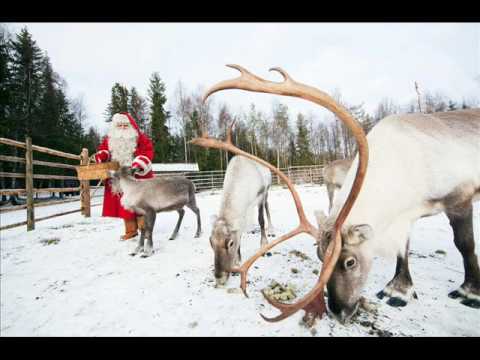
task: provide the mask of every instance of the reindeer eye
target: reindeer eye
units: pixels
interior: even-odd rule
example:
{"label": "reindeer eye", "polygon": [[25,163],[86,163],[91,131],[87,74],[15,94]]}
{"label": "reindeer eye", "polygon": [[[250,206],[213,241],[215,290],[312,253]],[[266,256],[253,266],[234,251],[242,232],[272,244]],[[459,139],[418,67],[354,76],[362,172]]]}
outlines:
{"label": "reindeer eye", "polygon": [[353,268],[356,264],[356,261],[354,257],[350,257],[345,260],[344,265],[345,269],[349,269]]}
{"label": "reindeer eye", "polygon": [[234,241],[232,240],[228,240],[227,245],[227,249],[231,249],[233,247],[234,243]]}

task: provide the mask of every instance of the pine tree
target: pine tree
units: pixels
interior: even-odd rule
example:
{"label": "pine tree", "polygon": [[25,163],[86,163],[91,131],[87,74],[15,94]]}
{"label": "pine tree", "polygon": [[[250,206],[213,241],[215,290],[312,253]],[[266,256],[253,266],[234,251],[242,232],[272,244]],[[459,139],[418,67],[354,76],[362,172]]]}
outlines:
{"label": "pine tree", "polygon": [[155,162],[163,162],[170,161],[171,157],[170,155],[171,141],[169,131],[167,124],[167,120],[170,115],[164,108],[167,99],[165,95],[165,86],[158,73],[153,73],[150,79],[149,92],[148,90],[150,105],[150,119],[152,140],[154,144],[154,158]]}
{"label": "pine tree", "polygon": [[16,39],[11,42],[11,73],[12,95],[11,100],[13,105],[12,114],[12,119],[15,123],[14,138],[23,141],[25,135],[32,136],[32,127],[34,114],[39,102],[42,59],[42,52],[33,39],[27,28],[23,28],[20,33],[16,35]]}
{"label": "pine tree", "polygon": [[12,102],[11,101],[11,72],[9,66],[11,62],[11,49],[9,44],[10,36],[6,28],[4,28],[0,23],[0,132],[6,137],[13,137],[10,133],[11,126],[9,126],[10,120]]}
{"label": "pine tree", "polygon": [[36,111],[37,124],[35,133],[32,139],[33,143],[37,143],[49,147],[56,149],[60,148],[64,133],[60,123],[60,112],[57,91],[57,77],[52,68],[49,57],[45,56],[42,62],[42,68],[41,83],[42,93],[39,101],[39,105]]}
{"label": "pine tree", "polygon": [[93,127],[90,127],[87,133],[84,136],[82,142],[83,146],[81,146],[89,149],[89,153],[94,153],[98,147],[100,143],[101,139],[100,135],[97,130]]}
{"label": "pine tree", "polygon": [[119,83],[115,83],[111,90],[111,99],[109,103],[105,112],[105,118],[106,122],[110,122],[113,115],[120,112],[127,112],[129,109],[128,102],[129,104],[129,96],[128,89],[120,84]]}
{"label": "pine tree", "polygon": [[146,100],[141,96],[138,93],[135,87],[132,87],[129,93],[128,111],[135,119],[142,132],[149,134],[150,130],[148,124],[147,112],[148,112]]}
{"label": "pine tree", "polygon": [[309,165],[313,163],[312,155],[310,149],[310,140],[307,126],[306,125],[305,118],[303,114],[299,113],[297,117],[296,128],[297,126],[297,131],[295,148],[296,152],[295,157],[295,165]]}
{"label": "pine tree", "polygon": [[[14,140],[25,141],[25,136],[31,136],[33,132],[34,115],[39,102],[41,71],[42,52],[33,39],[27,28],[23,28],[20,33],[15,35],[15,39],[10,41],[9,45],[10,51],[10,63],[9,67],[10,73],[10,93],[9,100],[11,105],[9,110],[10,114],[9,123],[10,131],[7,131]],[[18,179],[11,177],[11,188],[17,188]],[[14,162],[11,169],[14,172],[18,172],[20,164]],[[13,151],[14,156],[20,155],[16,146]]]}

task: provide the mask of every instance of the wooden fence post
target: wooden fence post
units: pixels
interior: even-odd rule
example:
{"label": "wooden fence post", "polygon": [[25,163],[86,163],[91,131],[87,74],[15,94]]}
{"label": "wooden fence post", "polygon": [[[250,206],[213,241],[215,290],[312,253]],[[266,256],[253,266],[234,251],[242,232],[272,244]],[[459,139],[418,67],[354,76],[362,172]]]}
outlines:
{"label": "wooden fence post", "polygon": [[[91,213],[90,194],[90,185],[89,180],[82,180],[80,183],[81,211],[82,215],[86,217],[90,217]],[[80,165],[89,165],[89,154],[87,148],[83,148],[81,154]]]}
{"label": "wooden fence post", "polygon": [[25,142],[26,146],[25,157],[26,164],[25,171],[25,186],[27,197],[27,232],[35,229],[34,207],[33,188],[33,158],[32,141],[31,137],[27,137]]}

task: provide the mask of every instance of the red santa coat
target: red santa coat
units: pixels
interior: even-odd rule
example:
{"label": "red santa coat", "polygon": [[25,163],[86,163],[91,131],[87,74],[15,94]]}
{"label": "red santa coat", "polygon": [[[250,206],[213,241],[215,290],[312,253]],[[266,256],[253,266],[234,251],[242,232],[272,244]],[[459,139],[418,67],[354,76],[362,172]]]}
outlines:
{"label": "red santa coat", "polygon": [[[154,153],[152,141],[144,134],[140,130],[136,122],[130,114],[123,112],[122,115],[126,115],[134,129],[138,132],[137,146],[133,157],[132,168],[138,168],[141,170],[134,175],[138,179],[146,179],[153,178],[154,176],[151,165],[153,159]],[[112,192],[111,181],[106,180],[105,187],[102,216],[107,217],[111,217],[122,218],[126,220],[131,220],[136,218],[135,213],[127,210],[120,204],[121,196]],[[105,162],[111,160],[111,154],[108,143],[108,136],[106,136],[98,147],[98,151],[95,155],[96,162]]]}

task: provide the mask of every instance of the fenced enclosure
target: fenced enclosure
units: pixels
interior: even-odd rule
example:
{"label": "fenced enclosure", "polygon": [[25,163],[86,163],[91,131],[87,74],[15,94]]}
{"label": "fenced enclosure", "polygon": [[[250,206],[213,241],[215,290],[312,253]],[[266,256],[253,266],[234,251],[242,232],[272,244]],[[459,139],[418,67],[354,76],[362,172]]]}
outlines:
{"label": "fenced enclosure", "polygon": [[[103,197],[103,187],[99,183],[95,186],[90,185],[90,181],[79,181],[76,171],[76,165],[87,165],[89,161],[88,149],[84,148],[80,154],[68,153],[32,144],[31,139],[27,137],[25,142],[4,138],[0,138],[0,144],[16,148],[15,156],[0,154],[0,162],[7,162],[21,164],[15,167],[16,171],[8,172],[0,171],[0,178],[6,179],[11,178],[21,179],[24,184],[23,188],[6,188],[4,180],[0,189],[0,196],[7,195],[26,195],[25,204],[0,207],[0,214],[18,210],[26,209],[26,221],[0,226],[0,231],[26,225],[28,231],[34,230],[36,222],[74,213],[79,212],[86,217],[90,217],[91,207],[102,205],[102,202],[91,204],[91,198]],[[212,171],[161,173],[155,176],[184,176],[194,182],[197,192],[222,189],[226,170],[214,170]],[[294,166],[280,169],[296,184],[309,184],[323,185],[323,165]],[[35,218],[35,208],[67,203],[80,201],[79,209],[61,212],[47,216]],[[63,186],[57,187],[34,187],[36,180],[38,185],[38,180],[53,180],[62,182]],[[39,198],[39,194],[51,194],[58,193],[62,195],[69,193],[80,193],[66,200],[63,195],[58,199]],[[61,169],[64,174],[41,174],[36,171],[37,167]],[[54,160],[46,161],[34,159],[34,152],[46,154],[54,158]],[[283,185],[278,176],[272,173],[272,185]],[[75,164],[61,162],[58,158],[73,160]],[[23,156],[18,156],[22,151],[24,152]],[[65,175],[65,172],[70,172],[70,175]],[[94,189],[94,196],[90,193]]]}
{"label": "fenced enclosure", "polygon": [[[26,221],[19,222],[0,227],[1,230],[27,225],[27,231],[33,230],[36,222],[77,212],[81,212],[84,216],[90,217],[90,207],[101,205],[99,204],[90,205],[90,190],[97,187],[91,187],[89,181],[78,181],[75,171],[75,165],[60,162],[58,158],[73,160],[78,164],[83,165],[88,164],[89,158],[88,153],[88,149],[83,149],[81,154],[73,154],[35,145],[32,144],[31,138],[27,137],[24,143],[15,140],[4,138],[0,138],[0,144],[17,148],[24,152],[24,157],[3,155],[0,155],[0,161],[17,163],[24,167],[24,172],[0,172],[0,178],[11,178],[24,179],[25,187],[8,189],[4,188],[0,189],[0,195],[26,195],[26,203],[24,204],[0,208],[0,214],[3,213],[22,209],[26,209]],[[34,211],[36,207],[48,206],[75,201],[80,201],[80,205],[79,209],[59,213],[39,218],[35,218]],[[37,196],[42,193],[74,193],[79,192],[80,198],[65,199],[49,201],[40,201]],[[65,181],[75,184],[79,182],[79,186],[71,186],[39,188],[34,188],[34,180],[61,180],[65,185]],[[65,172],[67,169],[75,175],[41,174],[34,172],[34,166],[61,169]],[[34,160],[34,151],[55,157],[54,161],[46,161]],[[33,198],[36,194],[37,199]]]}
{"label": "fenced enclosure", "polygon": [[[197,192],[215,189],[222,189],[225,175],[225,170],[215,170],[213,171],[207,171],[175,173],[161,173],[156,176],[184,176],[193,181]],[[312,184],[323,185],[323,165],[307,165],[305,166],[295,166],[279,169],[282,171],[291,179],[294,184]],[[272,185],[281,185],[282,182],[276,174],[272,173]]]}

